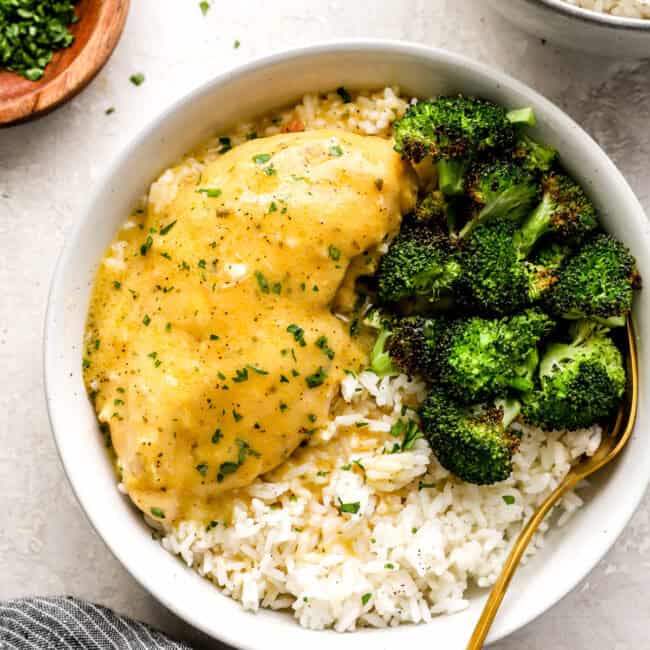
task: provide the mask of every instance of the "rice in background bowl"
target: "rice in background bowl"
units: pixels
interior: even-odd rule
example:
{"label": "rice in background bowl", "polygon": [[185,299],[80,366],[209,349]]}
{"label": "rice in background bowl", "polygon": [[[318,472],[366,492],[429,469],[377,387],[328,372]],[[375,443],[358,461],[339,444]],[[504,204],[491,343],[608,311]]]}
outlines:
{"label": "rice in background bowl", "polygon": [[[567,168],[593,195],[608,230],[628,243],[639,260],[641,274],[650,272],[642,252],[649,244],[648,226],[640,206],[616,169],[595,143],[559,110],[515,80],[454,55],[417,46],[375,42],[363,42],[309,48],[256,62],[212,82],[171,109],[129,148],[98,187],[78,228],[67,244],[53,284],[46,327],[45,363],[48,406],[60,453],[75,492],[97,531],[136,579],[173,611],[216,638],[244,648],[266,648],[271,635],[282,635],[284,646],[292,650],[308,645],[316,650],[332,647],[331,631],[306,631],[284,614],[266,611],[250,614],[164,550],[150,535],[140,516],[115,489],[114,473],[108,462],[92,409],[85,399],[81,376],[79,342],[82,336],[87,302],[95,266],[127,211],[156,176],[168,165],[203,140],[259,113],[261,107],[273,108],[294,103],[299,96],[326,88],[382,87],[399,83],[410,96],[427,96],[448,92],[482,95],[509,106],[532,105],[541,124],[534,135],[561,149]],[[516,577],[490,638],[494,641],[525,623],[556,601],[581,579],[613,542],[638,503],[648,479],[650,452],[647,438],[636,433],[625,453],[610,471],[597,477],[588,507],[579,510],[559,535],[548,535],[546,546]],[[337,646],[362,650],[408,643],[428,644],[433,636],[446,647],[464,647],[482,605],[482,599],[471,596],[468,608],[453,616],[437,617],[428,625],[362,631],[336,637]],[[644,369],[650,360],[642,342],[648,327],[646,297],[642,295],[635,306],[637,330],[641,335],[640,357],[642,395],[636,430],[642,432],[646,418]]]}

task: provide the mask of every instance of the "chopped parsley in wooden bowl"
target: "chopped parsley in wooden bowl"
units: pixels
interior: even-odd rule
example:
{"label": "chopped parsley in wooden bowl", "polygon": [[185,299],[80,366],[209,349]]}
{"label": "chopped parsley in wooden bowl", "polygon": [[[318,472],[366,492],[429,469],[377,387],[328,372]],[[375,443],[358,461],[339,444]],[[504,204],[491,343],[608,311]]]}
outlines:
{"label": "chopped parsley in wooden bowl", "polygon": [[88,84],[107,61],[121,35],[130,0],[0,0],[0,126],[5,126],[35,118],[52,110],[74,96]]}

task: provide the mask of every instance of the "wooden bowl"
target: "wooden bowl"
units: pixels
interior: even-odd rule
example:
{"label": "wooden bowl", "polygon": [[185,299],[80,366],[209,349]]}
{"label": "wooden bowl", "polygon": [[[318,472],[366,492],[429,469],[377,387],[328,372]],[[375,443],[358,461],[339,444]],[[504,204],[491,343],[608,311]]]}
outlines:
{"label": "wooden bowl", "polygon": [[30,81],[12,72],[0,70],[0,127],[12,125],[44,115],[73,97],[90,82],[108,60],[118,41],[124,26],[130,0],[78,0],[76,7],[76,13],[80,20],[71,26],[70,30],[76,38],[70,47],[58,51],[46,68],[43,77],[37,81]]}

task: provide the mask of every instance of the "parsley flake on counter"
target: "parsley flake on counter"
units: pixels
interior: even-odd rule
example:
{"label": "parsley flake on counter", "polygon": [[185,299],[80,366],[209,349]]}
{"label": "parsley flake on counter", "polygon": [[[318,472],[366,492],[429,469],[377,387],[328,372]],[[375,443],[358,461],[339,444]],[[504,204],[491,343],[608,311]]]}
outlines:
{"label": "parsley flake on counter", "polygon": [[241,43],[238,39],[236,39],[233,44],[234,49],[238,49],[240,47]]}
{"label": "parsley flake on counter", "polygon": [[210,9],[210,3],[206,0],[201,0],[203,1],[199,2],[199,7],[204,17],[207,14]]}
{"label": "parsley flake on counter", "polygon": [[140,86],[145,80],[145,75],[140,72],[132,74],[129,78],[130,82],[134,85],[136,86]]}

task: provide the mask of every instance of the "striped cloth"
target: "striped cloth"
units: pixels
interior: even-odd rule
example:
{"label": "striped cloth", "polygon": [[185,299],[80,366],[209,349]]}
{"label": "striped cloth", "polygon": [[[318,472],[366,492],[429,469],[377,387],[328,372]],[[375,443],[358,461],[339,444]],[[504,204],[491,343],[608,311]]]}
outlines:
{"label": "striped cloth", "polygon": [[173,640],[162,633],[141,622],[121,616],[102,606],[68,597],[49,598],[27,598],[0,603],[0,650],[181,650],[191,650],[190,646]]}

